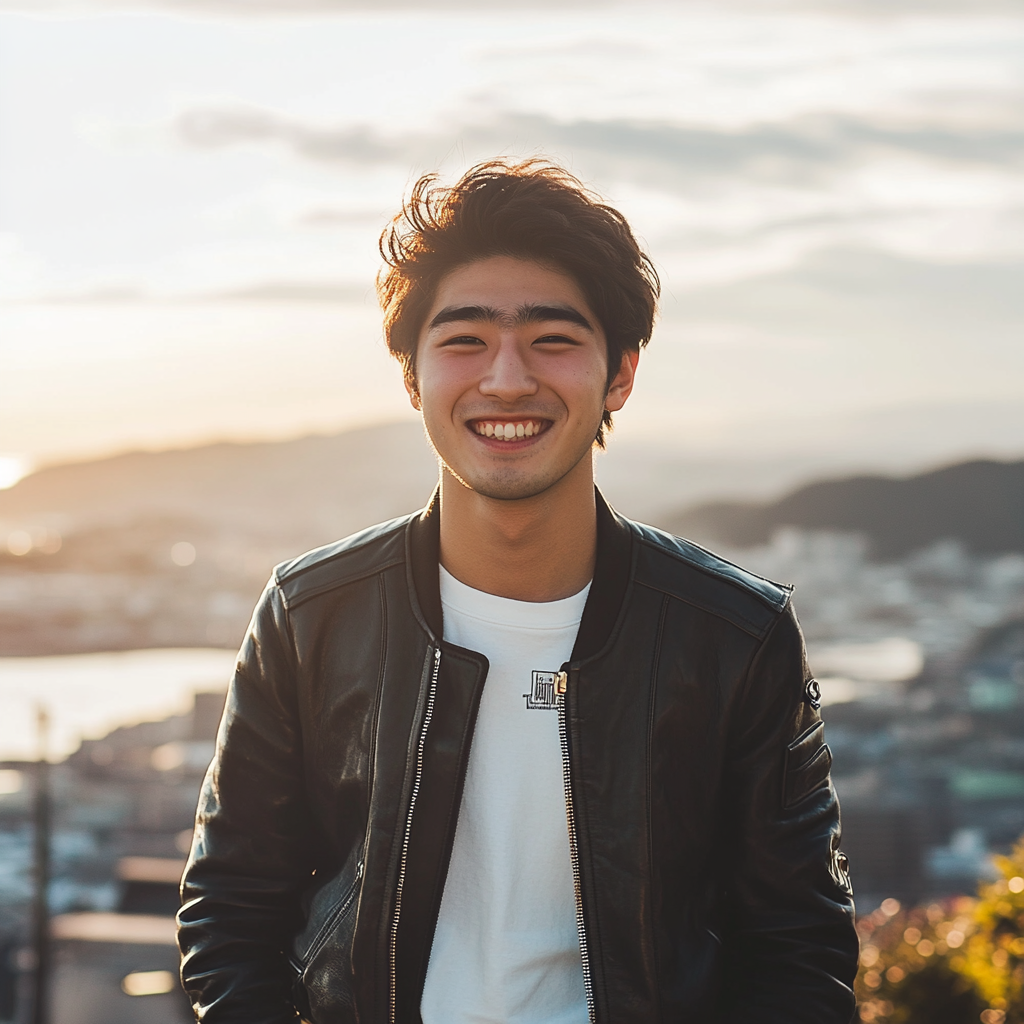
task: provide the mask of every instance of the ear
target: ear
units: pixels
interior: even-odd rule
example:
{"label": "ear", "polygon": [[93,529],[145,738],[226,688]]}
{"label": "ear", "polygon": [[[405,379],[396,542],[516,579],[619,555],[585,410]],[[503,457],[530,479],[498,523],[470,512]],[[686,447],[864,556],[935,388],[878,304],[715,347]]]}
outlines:
{"label": "ear", "polygon": [[404,385],[410,400],[412,406],[416,411],[421,411],[421,401],[415,381],[411,379],[407,374],[403,379]]}
{"label": "ear", "polygon": [[605,411],[616,412],[623,407],[632,390],[639,358],[639,349],[635,350],[627,350],[623,352],[620,366],[608,389],[605,402]]}

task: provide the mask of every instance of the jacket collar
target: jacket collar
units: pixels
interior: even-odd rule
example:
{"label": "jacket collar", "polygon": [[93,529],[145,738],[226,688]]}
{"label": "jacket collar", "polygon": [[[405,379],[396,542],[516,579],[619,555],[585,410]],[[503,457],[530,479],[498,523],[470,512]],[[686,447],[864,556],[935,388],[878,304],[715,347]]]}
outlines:
{"label": "jacket collar", "polygon": [[[599,652],[611,635],[625,597],[632,571],[632,532],[621,517],[610,507],[599,490],[595,487],[597,515],[597,546],[594,577],[570,660],[581,661]],[[409,522],[409,552],[414,596],[424,619],[435,640],[443,637],[443,616],[439,590],[439,549],[440,505],[439,490],[435,489],[431,499],[421,513]]]}
{"label": "jacket collar", "polygon": [[440,495],[438,485],[422,511],[410,521],[408,529],[408,556],[410,564],[414,603],[416,603],[435,642],[443,637],[443,619],[439,588],[439,565]]}

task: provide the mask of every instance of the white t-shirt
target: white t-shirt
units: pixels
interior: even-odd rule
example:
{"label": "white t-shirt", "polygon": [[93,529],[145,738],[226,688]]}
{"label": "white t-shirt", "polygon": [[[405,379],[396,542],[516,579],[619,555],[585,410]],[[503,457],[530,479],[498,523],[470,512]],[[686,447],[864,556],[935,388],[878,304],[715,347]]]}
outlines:
{"label": "white t-shirt", "polygon": [[539,603],[515,601],[480,592],[455,579],[441,567],[440,588],[446,641],[485,654],[490,666],[475,727],[451,859],[432,948],[421,1005],[422,1024],[586,1024],[588,1016],[577,928],[557,715],[552,691],[553,675],[570,658],[589,589],[561,601]]}

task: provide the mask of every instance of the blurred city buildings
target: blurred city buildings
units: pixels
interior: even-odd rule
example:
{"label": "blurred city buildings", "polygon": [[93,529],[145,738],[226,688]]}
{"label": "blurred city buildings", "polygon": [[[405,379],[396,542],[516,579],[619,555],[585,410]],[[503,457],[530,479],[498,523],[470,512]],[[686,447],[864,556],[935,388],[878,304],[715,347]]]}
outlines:
{"label": "blurred city buildings", "polygon": [[773,578],[797,583],[796,604],[808,641],[810,667],[820,681],[827,738],[833,753],[833,778],[842,806],[845,851],[849,854],[859,910],[869,912],[888,896],[909,903],[956,893],[973,893],[979,879],[988,876],[992,851],[1007,851],[1024,830],[1024,554],[1010,553],[985,558],[972,555],[957,541],[941,541],[898,562],[870,562],[863,538],[786,529],[763,548],[733,553],[746,565]]}
{"label": "blurred city buildings", "polygon": [[[51,1024],[172,1024],[191,1019],[191,1012],[177,982],[178,957],[172,918],[178,906],[178,885],[189,843],[199,785],[213,752],[214,739],[223,703],[222,692],[197,692],[191,712],[160,721],[123,727],[98,740],[88,740],[53,770],[54,808],[52,852],[53,876],[49,891],[54,962],[51,984]],[[0,1020],[21,1020],[33,961],[26,940],[32,884],[31,844],[34,762],[5,762],[0,770],[0,939]]]}

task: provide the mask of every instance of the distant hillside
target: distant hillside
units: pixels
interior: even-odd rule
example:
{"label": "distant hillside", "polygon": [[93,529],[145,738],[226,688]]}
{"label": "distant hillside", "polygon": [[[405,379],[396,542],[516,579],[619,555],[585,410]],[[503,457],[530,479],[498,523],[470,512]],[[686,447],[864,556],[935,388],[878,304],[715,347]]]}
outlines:
{"label": "distant hillside", "polygon": [[329,541],[368,525],[422,506],[437,479],[437,466],[417,422],[375,425],[332,436],[312,436],[280,443],[223,443],[182,450],[128,453],[97,461],[70,464],[39,470],[0,495],[0,524],[11,526],[50,522],[77,530],[100,524],[127,523],[156,516],[195,519],[210,527],[278,538],[295,550]]}
{"label": "distant hillside", "polygon": [[978,555],[1024,550],[1024,461],[1005,462],[976,460],[902,479],[879,476],[862,476],[810,484],[772,503],[717,502],[699,505],[666,520],[665,526],[673,532],[709,542],[748,547],[764,543],[781,527],[858,532],[868,536],[874,558],[891,560],[945,538],[957,539]]}

